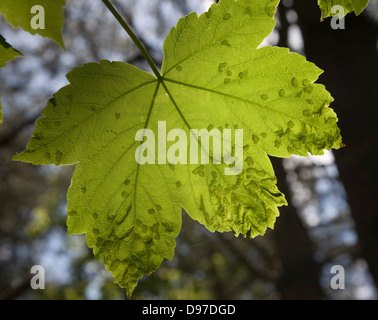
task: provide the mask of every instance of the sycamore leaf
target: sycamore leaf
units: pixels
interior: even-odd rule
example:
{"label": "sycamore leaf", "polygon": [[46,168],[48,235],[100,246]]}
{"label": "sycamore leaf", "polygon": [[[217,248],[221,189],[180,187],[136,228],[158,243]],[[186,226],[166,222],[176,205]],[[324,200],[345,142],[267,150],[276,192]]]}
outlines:
{"label": "sycamore leaf", "polygon": [[[0,68],[2,68],[10,61],[17,57],[22,55],[20,52],[15,49],[9,44],[8,44],[4,38],[0,35]],[[2,123],[2,111],[1,113],[2,108],[1,101],[0,102],[0,123]]]}
{"label": "sycamore leaf", "polygon": [[[322,15],[322,20],[325,18],[338,15],[341,20],[345,15],[354,11],[357,16],[368,6],[369,0],[318,0],[318,4],[320,8]],[[332,11],[332,7],[339,6],[343,7],[343,12],[336,10]]]}
{"label": "sycamore leaf", "polygon": [[[104,259],[105,266],[111,271],[115,280],[131,294],[139,278],[154,271],[165,258],[171,259],[174,253],[175,239],[181,229],[181,208],[211,231],[231,231],[249,238],[263,234],[268,227],[272,228],[279,213],[278,207],[287,204],[284,195],[276,188],[276,178],[267,154],[286,158],[292,155],[323,154],[323,149],[340,148],[341,140],[335,113],[328,106],[333,99],[322,85],[314,83],[322,71],[302,56],[284,48],[270,47],[257,48],[275,26],[274,15],[279,0],[224,0],[211,6],[208,12],[199,17],[194,13],[180,19],[176,27],[171,30],[164,43],[164,59],[161,79],[123,62],[100,61],[75,68],[67,77],[70,84],[57,92],[44,110],[26,150],[13,159],[39,164],[71,165],[77,163],[68,195],[68,229],[70,234],[86,233],[88,246],[93,247],[95,256]],[[218,148],[222,141],[223,157]]]}
{"label": "sycamore leaf", "polygon": [[64,49],[64,45],[62,37],[62,32],[64,17],[63,7],[65,4],[65,0],[0,0],[0,14],[4,15],[5,19],[15,28],[20,27],[24,30],[32,34],[38,34],[51,39],[58,43]]}

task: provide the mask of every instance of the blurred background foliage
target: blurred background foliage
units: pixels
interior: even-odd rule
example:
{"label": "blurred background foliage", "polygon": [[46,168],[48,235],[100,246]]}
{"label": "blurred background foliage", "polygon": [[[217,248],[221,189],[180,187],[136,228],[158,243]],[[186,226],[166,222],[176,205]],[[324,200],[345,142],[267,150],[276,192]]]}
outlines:
{"label": "blurred background foliage", "polygon": [[[287,196],[290,205],[282,209],[274,230],[268,230],[265,236],[249,240],[229,234],[211,233],[183,213],[183,228],[177,240],[176,254],[172,261],[165,261],[155,273],[141,279],[131,299],[377,299],[378,267],[378,200],[376,159],[378,143],[376,134],[378,54],[378,7],[373,1],[361,16],[347,15],[345,30],[331,30],[329,19],[320,24],[320,12],[315,0],[282,0],[277,11],[277,27],[263,44],[285,46],[304,55],[326,72],[319,81],[325,84],[336,100],[332,106],[338,114],[346,148],[319,157],[280,159],[272,158],[281,189]],[[148,71],[148,65],[124,32],[100,1],[66,0],[64,36],[66,52],[51,41],[10,28],[0,17],[0,33],[24,55],[0,70],[0,84],[4,109],[4,122],[0,127],[0,299],[126,299],[125,291],[112,282],[112,278],[101,262],[94,260],[91,250],[87,248],[84,236],[68,236],[66,229],[66,194],[74,167],[37,166],[11,161],[12,155],[23,150],[48,99],[67,82],[65,75],[76,66],[102,59],[126,61]],[[162,45],[165,37],[180,17],[194,11],[200,14],[212,4],[212,0],[119,0],[113,2],[144,43],[158,65],[162,62]],[[346,273],[346,290],[333,290],[330,285],[332,265],[343,265]],[[30,289],[31,267],[37,263],[45,268],[46,281],[44,290]]]}

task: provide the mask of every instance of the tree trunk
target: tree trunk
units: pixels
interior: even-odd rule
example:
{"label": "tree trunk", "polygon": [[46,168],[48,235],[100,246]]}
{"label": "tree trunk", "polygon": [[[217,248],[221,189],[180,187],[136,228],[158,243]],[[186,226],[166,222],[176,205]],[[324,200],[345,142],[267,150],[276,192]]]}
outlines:
{"label": "tree trunk", "polygon": [[280,207],[280,216],[277,220],[273,233],[276,243],[278,254],[282,263],[283,273],[277,283],[277,288],[283,300],[301,300],[306,299],[317,300],[325,298],[319,283],[320,265],[313,260],[313,248],[306,229],[304,227],[299,217],[296,209],[292,204],[290,194],[290,190],[286,181],[286,173],[282,164],[282,159],[271,157],[272,162],[278,180],[277,184],[281,192],[284,193],[289,204],[287,207]]}
{"label": "tree trunk", "polygon": [[357,17],[353,14],[348,14],[345,20],[345,29],[333,30],[330,25],[330,18],[320,23],[320,11],[314,0],[295,0],[294,4],[298,14],[298,23],[303,33],[306,57],[325,71],[320,80],[331,93],[335,100],[331,105],[338,115],[343,141],[346,147],[334,153],[339,170],[341,179],[345,186],[360,242],[361,255],[367,262],[374,280],[378,285],[378,183],[378,172],[377,168],[378,150],[377,122],[378,116],[378,90],[377,86],[378,66],[377,37],[377,25],[364,14]]}

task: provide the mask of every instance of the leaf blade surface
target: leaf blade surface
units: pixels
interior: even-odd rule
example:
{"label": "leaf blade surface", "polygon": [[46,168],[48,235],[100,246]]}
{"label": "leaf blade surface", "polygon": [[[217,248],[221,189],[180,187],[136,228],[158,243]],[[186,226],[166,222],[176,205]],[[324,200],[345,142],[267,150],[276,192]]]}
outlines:
{"label": "leaf blade surface", "polygon": [[[62,31],[64,20],[64,15],[63,8],[65,4],[65,0],[56,0],[52,1],[48,0],[2,0],[0,3],[0,13],[4,15],[6,21],[16,28],[20,27],[24,30],[32,34],[38,34],[42,36],[47,37],[55,41],[64,49],[64,45],[62,35]],[[33,17],[41,13],[40,9],[33,13],[30,10],[35,6],[42,6],[43,10],[44,23],[41,26],[45,27],[34,29],[31,23]],[[42,21],[36,21],[38,25]],[[38,9],[39,7],[34,7]]]}

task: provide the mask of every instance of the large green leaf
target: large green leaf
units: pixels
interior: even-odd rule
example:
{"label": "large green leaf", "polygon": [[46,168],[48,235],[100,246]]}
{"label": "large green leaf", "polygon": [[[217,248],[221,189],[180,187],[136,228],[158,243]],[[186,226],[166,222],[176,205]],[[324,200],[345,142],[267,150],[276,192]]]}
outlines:
{"label": "large green leaf", "polygon": [[345,15],[354,11],[356,15],[359,15],[365,9],[369,2],[369,0],[318,0],[318,4],[320,8],[322,15],[322,19],[340,14],[340,12],[331,12],[332,7],[337,6],[342,6],[344,10],[344,15],[342,15],[338,18],[343,18]]}
{"label": "large green leaf", "polygon": [[[0,68],[3,68],[7,63],[8,62],[12,60],[18,56],[21,56],[22,54],[11,46],[11,45],[7,43],[5,39],[0,35]],[[1,111],[2,109],[1,100],[0,102],[0,123],[2,123],[2,118],[3,116]]]}
{"label": "large green leaf", "polygon": [[[275,26],[274,15],[279,0],[224,0],[211,6],[210,10],[199,17],[194,13],[181,19],[165,40],[162,80],[126,63],[102,61],[74,69],[67,77],[70,84],[57,92],[46,108],[25,151],[13,158],[37,164],[77,165],[68,194],[68,228],[70,234],[86,233],[88,246],[93,247],[96,258],[103,258],[107,269],[111,271],[115,280],[131,294],[139,278],[154,271],[165,258],[171,259],[174,253],[175,241],[181,227],[181,207],[211,231],[232,231],[250,238],[264,233],[267,228],[272,228],[279,212],[277,207],[286,204],[284,196],[276,187],[276,178],[267,154],[286,158],[292,155],[323,154],[323,149],[340,148],[341,141],[335,113],[328,106],[333,99],[322,85],[314,83],[322,71],[302,56],[284,48],[270,47],[257,48]],[[243,168],[232,166],[226,156],[206,164],[191,161],[191,143],[200,137],[189,129],[218,129],[224,142],[232,140],[235,157],[239,156]],[[149,129],[158,141],[155,150],[140,150],[146,144],[136,139],[141,129]],[[161,133],[180,128],[185,140],[166,141]],[[236,129],[243,130],[243,143],[239,146],[236,139],[228,136],[226,129],[235,136]],[[137,159],[155,156],[156,164],[138,164]],[[210,148],[203,156],[216,155],[216,146]],[[179,142],[186,142],[178,154],[173,151]],[[205,150],[205,136],[201,136],[201,151]],[[171,162],[166,161],[165,143]],[[230,174],[227,170],[238,170],[241,174]],[[179,163],[171,159],[182,156]]]}
{"label": "large green leaf", "polygon": [[[0,13],[4,15],[5,19],[15,28],[20,27],[24,30],[32,34],[38,34],[49,38],[55,41],[64,49],[64,45],[62,37],[62,32],[64,17],[63,7],[65,4],[65,0],[0,0]],[[44,10],[44,29],[34,29],[31,23],[34,16],[35,16],[43,12],[38,10],[33,12],[32,9],[35,6],[42,6]]]}

